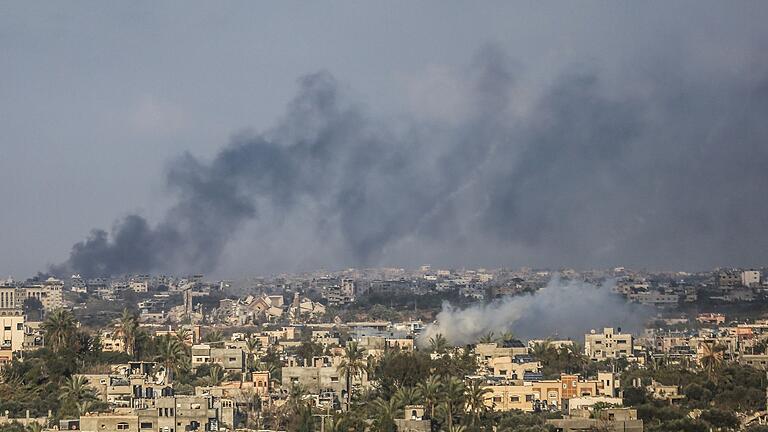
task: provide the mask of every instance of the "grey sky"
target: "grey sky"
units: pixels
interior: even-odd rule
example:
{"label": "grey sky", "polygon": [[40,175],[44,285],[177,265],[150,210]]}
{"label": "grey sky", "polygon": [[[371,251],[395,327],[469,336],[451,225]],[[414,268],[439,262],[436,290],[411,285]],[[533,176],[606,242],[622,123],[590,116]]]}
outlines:
{"label": "grey sky", "polygon": [[[606,265],[707,267],[716,264],[756,265],[766,261],[768,237],[763,228],[767,136],[758,119],[768,111],[765,93],[768,4],[761,2],[349,2],[47,2],[0,2],[0,271],[22,277],[66,260],[71,247],[96,227],[109,231],[117,219],[136,212],[155,226],[178,199],[166,186],[166,168],[187,151],[206,164],[236,136],[254,136],[285,124],[287,104],[297,96],[299,78],[320,71],[328,71],[349,103],[375,126],[401,133],[401,128],[421,131],[413,157],[459,158],[473,139],[456,139],[455,134],[493,131],[505,137],[477,137],[478,143],[509,140],[526,144],[504,145],[490,160],[482,148],[466,177],[449,186],[431,171],[413,178],[423,184],[434,180],[437,186],[405,198],[431,204],[419,210],[389,189],[386,175],[365,190],[394,202],[389,221],[414,220],[385,233],[362,234],[358,215],[340,214],[321,220],[342,193],[315,200],[312,190],[298,195],[300,203],[283,210],[259,204],[258,218],[245,220],[228,236],[212,269],[223,275],[357,265],[363,263],[406,265]],[[598,100],[573,130],[609,115],[618,132],[611,139],[632,141],[614,159],[591,158],[538,122],[555,112],[572,119],[595,96]],[[487,85],[511,96],[501,103],[504,115],[489,126],[475,118],[495,102],[477,98],[477,59],[489,43],[502,59],[512,82]],[[702,176],[730,154],[753,160],[747,175]],[[598,90],[579,87],[570,106],[556,91],[573,74],[598,78]],[[648,187],[623,182],[598,194],[594,188],[622,179],[622,170],[628,174],[649,173]],[[704,205],[710,192],[727,195],[726,212]],[[370,240],[378,241],[371,255],[360,261],[359,246]],[[564,173],[566,186],[537,167],[538,163]],[[512,198],[527,202],[525,210],[503,207]],[[726,114],[746,107],[755,114],[730,119]],[[605,128],[583,134],[591,146]],[[597,159],[614,167],[597,172],[592,164]],[[369,218],[380,207],[365,207],[361,217]],[[550,196],[556,202],[533,202],[536,196]],[[644,204],[654,207],[654,215],[644,214]],[[172,270],[192,270],[177,261]],[[453,139],[456,150],[439,147]],[[525,178],[537,179],[536,186],[524,185]],[[734,234],[738,248],[724,241]],[[744,231],[726,228],[732,221]],[[720,123],[720,130],[700,130]],[[625,216],[636,212],[636,223]]]}

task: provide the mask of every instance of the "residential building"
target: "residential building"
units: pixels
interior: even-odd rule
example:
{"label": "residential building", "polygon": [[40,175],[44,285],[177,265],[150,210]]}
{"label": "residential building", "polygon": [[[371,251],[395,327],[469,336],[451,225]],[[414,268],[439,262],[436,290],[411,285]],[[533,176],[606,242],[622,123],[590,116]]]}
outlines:
{"label": "residential building", "polygon": [[761,281],[761,275],[760,271],[754,270],[748,270],[741,273],[741,284],[746,287],[756,287],[760,285]]}
{"label": "residential building", "polygon": [[198,344],[191,347],[192,358],[191,362],[193,369],[203,364],[218,364],[227,371],[236,372],[244,372],[246,364],[246,356],[244,351],[239,348],[223,348],[213,347],[207,344]]}
{"label": "residential building", "polygon": [[601,333],[596,333],[594,329],[588,334],[585,335],[585,354],[590,358],[594,360],[613,359],[632,356],[633,352],[633,336],[628,333],[622,333],[620,328],[616,331],[612,328],[604,328]]}
{"label": "residential building", "polygon": [[20,311],[13,313],[9,312],[0,316],[0,364],[7,363],[13,360],[14,354],[19,352],[23,349],[25,336],[24,317]]}

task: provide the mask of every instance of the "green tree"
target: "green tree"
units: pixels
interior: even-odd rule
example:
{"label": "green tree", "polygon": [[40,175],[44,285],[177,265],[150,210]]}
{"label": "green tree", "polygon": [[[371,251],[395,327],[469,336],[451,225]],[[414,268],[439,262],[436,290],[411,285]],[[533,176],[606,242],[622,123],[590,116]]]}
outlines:
{"label": "green tree", "polygon": [[42,329],[45,333],[45,340],[48,345],[54,352],[58,353],[66,349],[71,349],[71,343],[77,331],[77,322],[72,312],[64,309],[58,309],[49,315],[42,325]]}
{"label": "green tree", "polygon": [[415,405],[422,401],[422,396],[420,391],[418,387],[402,387],[396,391],[393,397],[399,407],[403,407],[407,405]]}
{"label": "green tree", "polygon": [[138,320],[137,316],[126,308],[123,311],[118,323],[118,332],[124,343],[125,350],[128,355],[133,357],[136,351],[137,333],[139,327],[138,324]]}
{"label": "green tree", "polygon": [[435,407],[439,400],[442,390],[440,376],[432,375],[418,385],[419,390],[425,402],[425,407],[430,417],[428,418],[434,418],[435,412]]}
{"label": "green tree", "polygon": [[429,343],[431,352],[439,354],[445,354],[449,346],[446,338],[442,334],[438,333],[433,337],[429,339]]}
{"label": "green tree", "polygon": [[77,412],[75,414],[79,416],[85,412],[81,410],[90,406],[98,399],[93,388],[88,385],[88,380],[82,376],[73,376],[66,379],[63,384],[59,389],[59,398],[62,403],[74,408]]}
{"label": "green tree", "polygon": [[398,410],[397,402],[393,399],[386,400],[379,398],[372,402],[373,416],[372,432],[396,432],[397,430],[394,420],[396,418]]}
{"label": "green tree", "polygon": [[721,345],[714,342],[706,342],[701,345],[702,352],[700,358],[700,362],[708,377],[712,381],[716,381],[716,377],[717,373],[722,366],[723,365],[725,348]]}
{"label": "green tree", "polygon": [[223,333],[219,330],[214,330],[209,332],[204,336],[203,341],[209,343],[213,343],[223,341],[224,337]]}
{"label": "green tree", "polygon": [[354,378],[359,376],[365,371],[366,367],[364,356],[364,350],[355,342],[348,342],[345,351],[345,356],[339,364],[337,368],[339,372],[345,376],[346,382],[346,409],[349,409],[351,401],[351,385]]}
{"label": "green tree", "polygon": [[180,342],[178,338],[169,335],[166,335],[156,338],[157,354],[153,360],[161,364],[165,367],[167,378],[167,382],[170,383],[173,381],[173,374],[182,370],[188,357],[184,345]]}
{"label": "green tree", "polygon": [[492,391],[488,388],[483,386],[479,380],[472,380],[465,389],[466,408],[470,415],[470,425],[474,426],[479,422],[481,415],[487,411],[487,407],[485,403],[486,395]]}

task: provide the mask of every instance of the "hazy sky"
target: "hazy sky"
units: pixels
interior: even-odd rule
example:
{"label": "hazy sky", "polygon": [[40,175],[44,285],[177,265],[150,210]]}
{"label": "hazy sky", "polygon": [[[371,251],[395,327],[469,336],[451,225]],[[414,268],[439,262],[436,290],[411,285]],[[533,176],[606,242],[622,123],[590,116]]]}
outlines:
{"label": "hazy sky", "polygon": [[[0,2],[0,13],[0,272],[21,278],[55,265],[60,272],[205,271],[231,276],[267,272],[372,264],[608,266],[707,268],[716,265],[759,265],[768,262],[768,126],[768,2],[190,2]],[[98,234],[70,255],[73,244],[84,241],[95,228],[123,237],[121,242]]]}

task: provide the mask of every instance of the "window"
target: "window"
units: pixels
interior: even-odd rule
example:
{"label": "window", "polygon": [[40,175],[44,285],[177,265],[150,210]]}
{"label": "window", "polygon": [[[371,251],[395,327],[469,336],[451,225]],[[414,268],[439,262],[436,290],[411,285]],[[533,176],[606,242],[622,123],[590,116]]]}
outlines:
{"label": "window", "polygon": [[149,422],[144,422],[140,423],[140,428],[143,429],[150,429],[153,427],[153,423]]}
{"label": "window", "polygon": [[129,430],[129,424],[124,422],[120,422],[122,423],[118,423],[116,427],[117,430]]}
{"label": "window", "polygon": [[533,401],[533,395],[526,395],[525,398],[526,402],[529,402]]}
{"label": "window", "polygon": [[9,331],[11,330],[11,326],[9,325],[7,326],[6,327],[5,325],[4,330]]}
{"label": "window", "polygon": [[515,395],[514,395],[510,397],[510,402],[519,402],[520,400],[519,396]]}

